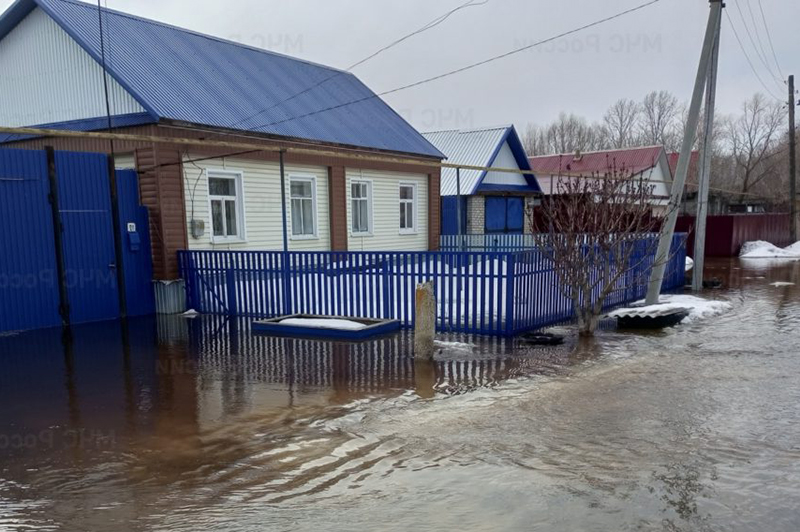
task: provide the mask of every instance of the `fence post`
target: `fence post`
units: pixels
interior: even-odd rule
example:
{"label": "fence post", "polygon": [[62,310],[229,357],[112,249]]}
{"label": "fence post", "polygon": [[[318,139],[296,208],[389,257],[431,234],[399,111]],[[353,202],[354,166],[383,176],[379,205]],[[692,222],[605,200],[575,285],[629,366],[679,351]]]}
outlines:
{"label": "fence post", "polygon": [[516,255],[512,253],[507,255],[505,282],[506,286],[506,320],[505,333],[508,337],[515,333],[515,304],[515,291],[514,281],[515,277]]}
{"label": "fence post", "polygon": [[236,297],[236,281],[235,270],[229,267],[226,271],[227,306],[228,313],[230,316],[234,316],[238,315],[238,303]]}

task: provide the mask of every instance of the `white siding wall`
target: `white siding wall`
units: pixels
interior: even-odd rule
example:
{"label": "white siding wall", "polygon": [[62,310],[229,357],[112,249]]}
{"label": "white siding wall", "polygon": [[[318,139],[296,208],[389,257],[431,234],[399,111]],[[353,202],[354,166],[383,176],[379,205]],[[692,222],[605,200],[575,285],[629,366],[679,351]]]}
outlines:
{"label": "white siding wall", "polygon": [[[483,181],[484,184],[522,185],[527,187],[527,182],[522,174],[515,174],[503,172],[493,172],[489,171]],[[491,166],[498,168],[520,168],[507,142],[501,147],[495,160]]]}
{"label": "white siding wall", "polygon": [[[352,251],[423,251],[428,249],[428,180],[427,175],[370,171],[372,170],[347,169],[347,212],[348,248]],[[351,189],[350,184],[353,179],[363,179],[372,182],[372,234],[367,236],[357,236],[352,234]],[[402,183],[415,183],[417,193],[416,214],[417,230],[412,234],[400,234],[399,184]]]}
{"label": "white siding wall", "polygon": [[[239,158],[211,159],[194,163],[184,162],[184,181],[189,249],[276,250],[283,249],[282,230],[280,172],[278,163]],[[286,200],[287,224],[290,236],[289,250],[330,251],[328,176],[326,167],[314,167],[286,165]],[[243,172],[244,218],[246,242],[215,244],[211,241],[212,228],[209,208],[206,169],[220,169]],[[316,180],[316,204],[317,238],[297,240],[291,238],[290,179],[292,175],[303,176],[314,176]],[[205,235],[199,239],[192,238],[190,222],[193,208],[195,219],[205,220]],[[188,158],[198,157],[189,154]]]}
{"label": "white siding wall", "polygon": [[[0,42],[0,123],[9,126],[24,126],[98,117],[106,115],[101,66],[40,8],[36,8]],[[109,76],[109,91],[112,115],[145,112],[138,102]],[[115,60],[113,56],[107,59],[110,64]]]}

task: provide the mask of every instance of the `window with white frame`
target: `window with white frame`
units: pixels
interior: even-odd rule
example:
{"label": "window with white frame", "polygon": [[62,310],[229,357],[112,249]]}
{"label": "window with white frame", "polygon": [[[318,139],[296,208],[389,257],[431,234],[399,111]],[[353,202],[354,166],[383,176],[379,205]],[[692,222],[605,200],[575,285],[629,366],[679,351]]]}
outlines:
{"label": "window with white frame", "polygon": [[416,184],[401,183],[399,187],[400,226],[400,233],[412,233],[416,231]]}
{"label": "window with white frame", "polygon": [[316,180],[312,177],[290,177],[291,218],[292,226],[292,234],[293,238],[312,238],[317,235],[316,216]]}
{"label": "window with white frame", "polygon": [[233,172],[207,171],[212,228],[212,240],[216,241],[233,240],[243,240],[243,225],[241,173]]}
{"label": "window with white frame", "polygon": [[371,183],[368,181],[351,181],[351,208],[352,230],[352,234],[369,234],[371,230],[372,207],[371,196]]}

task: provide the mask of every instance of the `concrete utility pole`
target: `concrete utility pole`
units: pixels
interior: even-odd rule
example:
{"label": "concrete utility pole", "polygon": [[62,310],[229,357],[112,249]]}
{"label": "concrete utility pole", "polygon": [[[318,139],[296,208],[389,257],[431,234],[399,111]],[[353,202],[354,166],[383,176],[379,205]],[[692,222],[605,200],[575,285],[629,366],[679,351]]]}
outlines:
{"label": "concrete utility pole", "polygon": [[713,142],[713,133],[717,76],[721,27],[721,17],[720,17],[713,46],[706,87],[704,127],[704,132],[699,166],[700,172],[697,205],[694,253],[694,266],[692,278],[692,289],[697,292],[703,289],[704,262],[706,234],[706,224],[708,212],[708,202]]}
{"label": "concrete utility pole", "polygon": [[795,94],[794,79],[794,75],[790,75],[788,79],[789,93],[789,173],[790,195],[790,213],[791,218],[790,223],[790,234],[792,243],[797,242],[798,238],[797,231],[797,191],[796,180],[797,176],[796,169],[796,147],[795,124],[795,108],[797,104],[797,98]]}
{"label": "concrete utility pole", "polygon": [[662,228],[660,239],[649,281],[646,301],[647,305],[657,304],[668,260],[678,214],[690,161],[693,141],[696,134],[705,85],[708,74],[709,63],[720,22],[722,6],[722,0],[710,0],[710,11],[702,50],[689,110],[685,133],[681,149],[675,178],[673,182],[667,217]]}

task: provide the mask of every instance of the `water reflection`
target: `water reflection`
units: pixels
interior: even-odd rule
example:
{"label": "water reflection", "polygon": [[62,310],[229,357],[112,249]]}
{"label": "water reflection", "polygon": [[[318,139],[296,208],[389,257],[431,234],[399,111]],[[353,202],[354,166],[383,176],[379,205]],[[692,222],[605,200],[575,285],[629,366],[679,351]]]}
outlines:
{"label": "water reflection", "polygon": [[732,300],[735,310],[718,318],[649,335],[603,331],[598,337],[555,348],[528,347],[507,339],[441,337],[435,362],[415,362],[410,356],[412,339],[407,332],[358,343],[253,336],[248,321],[214,317],[141,319],[76,327],[66,342],[59,330],[0,337],[0,529],[109,530],[230,530],[475,529],[798,530],[800,393],[796,348],[800,315],[800,287],[770,287],[771,282],[800,280],[800,268],[790,265],[762,271],[743,264],[710,261],[728,288],[703,294]]}

